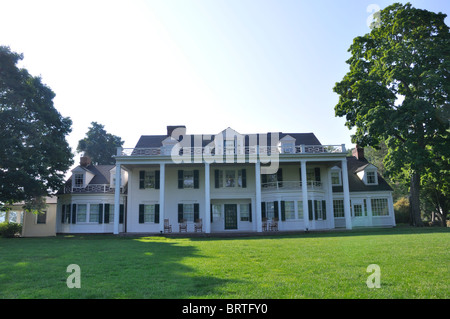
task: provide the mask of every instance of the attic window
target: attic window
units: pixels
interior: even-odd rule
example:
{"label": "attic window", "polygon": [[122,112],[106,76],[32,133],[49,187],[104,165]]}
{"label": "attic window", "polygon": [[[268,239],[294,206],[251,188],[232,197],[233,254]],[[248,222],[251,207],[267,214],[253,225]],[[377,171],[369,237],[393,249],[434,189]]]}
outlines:
{"label": "attic window", "polygon": [[366,174],[366,181],[367,185],[373,185],[377,184],[376,174],[375,171],[368,171]]}
{"label": "attic window", "polygon": [[78,173],[79,174],[75,174],[74,179],[74,187],[77,188],[83,188],[84,184],[84,174]]}

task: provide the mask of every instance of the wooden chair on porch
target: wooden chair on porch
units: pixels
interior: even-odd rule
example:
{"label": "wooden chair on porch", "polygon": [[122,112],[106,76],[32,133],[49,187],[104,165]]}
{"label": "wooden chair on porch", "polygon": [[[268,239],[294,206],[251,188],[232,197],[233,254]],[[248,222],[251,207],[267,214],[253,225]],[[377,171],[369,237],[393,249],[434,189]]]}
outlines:
{"label": "wooden chair on porch", "polygon": [[267,231],[267,220],[268,219],[264,218],[262,220],[262,231]]}
{"label": "wooden chair on porch", "polygon": [[169,220],[170,219],[164,219],[164,233],[171,233],[172,231],[172,225],[170,225]]}
{"label": "wooden chair on porch", "polygon": [[194,226],[194,230],[195,232],[199,231],[202,232],[202,219],[197,219],[197,220]]}
{"label": "wooden chair on porch", "polygon": [[186,233],[187,231],[187,223],[186,219],[182,219],[181,222],[180,224],[179,222],[179,232],[185,231]]}
{"label": "wooden chair on porch", "polygon": [[273,218],[269,226],[269,230],[272,231],[278,231],[278,218]]}

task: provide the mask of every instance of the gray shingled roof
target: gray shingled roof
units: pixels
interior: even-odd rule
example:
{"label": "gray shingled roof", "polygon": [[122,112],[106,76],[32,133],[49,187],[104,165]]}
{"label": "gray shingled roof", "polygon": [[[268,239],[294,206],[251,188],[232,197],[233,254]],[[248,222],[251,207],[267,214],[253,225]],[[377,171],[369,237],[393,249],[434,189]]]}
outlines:
{"label": "gray shingled roof", "polygon": [[[317,138],[313,133],[285,133],[279,132],[279,139],[281,139],[287,135],[289,135],[296,139],[296,145],[321,145],[320,141]],[[162,141],[168,137],[168,135],[142,135],[139,140],[135,147],[136,148],[156,148],[162,146]],[[204,134],[203,137],[212,137],[209,139],[202,139],[202,145],[205,146],[213,141],[216,134]],[[276,133],[268,132],[270,133],[258,133],[259,135],[263,134],[267,134],[266,145],[270,146],[271,135]],[[191,138],[191,145],[194,145],[194,135],[185,135],[185,138]],[[241,134],[245,136],[245,142],[247,146],[249,143],[249,134]]]}
{"label": "gray shingled roof", "polygon": [[[350,192],[380,191],[391,191],[393,190],[382,176],[378,172],[378,185],[367,185],[358,177],[356,173],[365,167],[370,163],[365,159],[358,159],[352,155],[351,157],[347,157],[348,176],[349,182],[349,188]],[[343,186],[333,186],[333,192],[343,192]],[[339,167],[342,165],[338,164],[337,166]]]}

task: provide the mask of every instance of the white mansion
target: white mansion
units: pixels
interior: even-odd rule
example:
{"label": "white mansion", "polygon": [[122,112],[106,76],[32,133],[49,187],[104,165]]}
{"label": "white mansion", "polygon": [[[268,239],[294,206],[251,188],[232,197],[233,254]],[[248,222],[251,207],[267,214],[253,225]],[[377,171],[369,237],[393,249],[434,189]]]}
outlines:
{"label": "white mansion", "polygon": [[185,126],[167,126],[167,134],[142,136],[133,149],[119,149],[115,157],[116,165],[92,165],[88,157],[82,157],[79,166],[73,169],[71,177],[58,195],[56,232],[61,233],[153,233],[185,231],[189,232],[200,231],[204,233],[237,232],[296,231],[378,226],[393,227],[395,223],[391,188],[377,172],[377,168],[364,158],[364,150],[358,147],[349,158],[344,145],[322,145],[312,133],[287,133],[241,134],[229,128],[215,135],[187,135]]}

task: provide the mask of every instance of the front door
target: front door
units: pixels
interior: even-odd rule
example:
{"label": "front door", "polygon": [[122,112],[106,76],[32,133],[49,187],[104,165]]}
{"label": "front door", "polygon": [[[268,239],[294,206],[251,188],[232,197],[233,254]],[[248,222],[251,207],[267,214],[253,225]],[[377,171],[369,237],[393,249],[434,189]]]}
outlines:
{"label": "front door", "polygon": [[225,204],[225,229],[237,229],[237,204]]}

